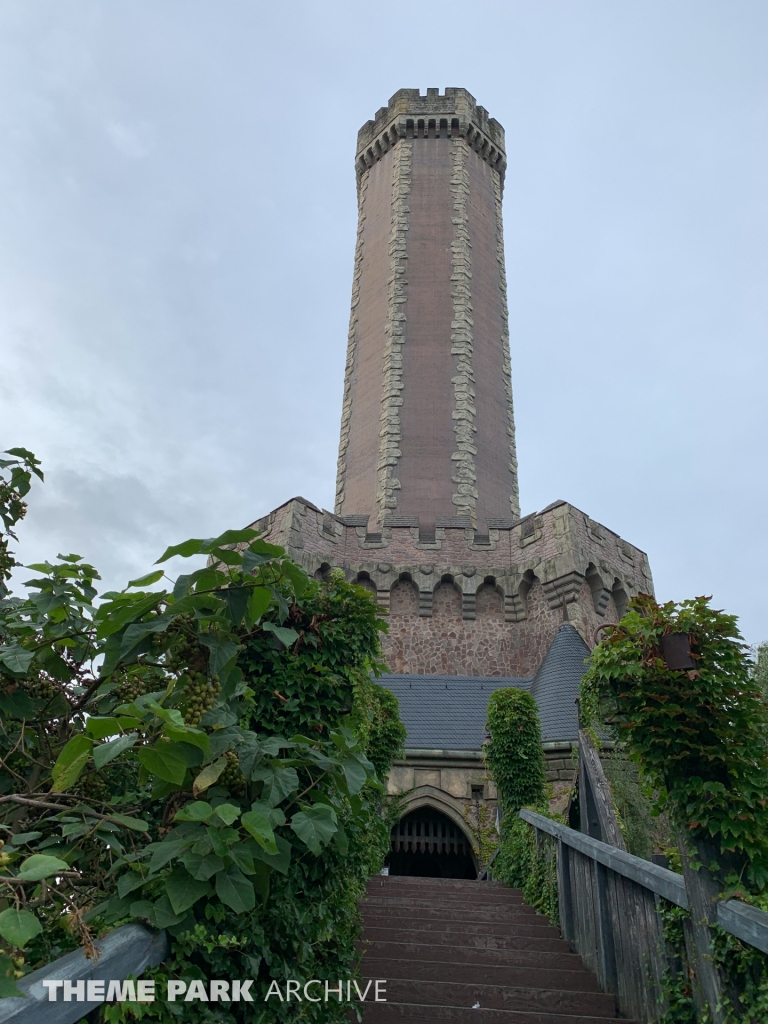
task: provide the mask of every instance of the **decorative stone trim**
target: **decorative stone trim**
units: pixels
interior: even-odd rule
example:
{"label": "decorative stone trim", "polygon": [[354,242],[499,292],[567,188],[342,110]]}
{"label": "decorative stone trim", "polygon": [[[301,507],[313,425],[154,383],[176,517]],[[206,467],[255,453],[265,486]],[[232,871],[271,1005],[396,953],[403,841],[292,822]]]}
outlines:
{"label": "decorative stone trim", "polygon": [[453,164],[451,182],[453,201],[452,283],[451,354],[455,357],[453,378],[454,408],[452,413],[456,449],[452,456],[454,467],[452,481],[457,487],[452,499],[458,514],[469,517],[474,528],[477,524],[476,506],[478,498],[475,461],[477,449],[474,443],[476,409],[474,404],[475,394],[472,362],[473,350],[473,326],[471,296],[471,247],[467,225],[468,219],[469,177],[467,166],[469,147],[463,139],[451,139]]}
{"label": "decorative stone trim", "polygon": [[585,575],[575,570],[550,581],[542,581],[542,585],[550,610],[562,607],[564,603],[572,603],[578,600]]}
{"label": "decorative stone trim", "polygon": [[357,349],[358,315],[363,258],[363,238],[365,218],[365,201],[369,176],[367,172],[358,180],[358,222],[353,275],[353,282],[346,362],[345,369],[340,438],[337,466],[337,475],[335,511],[338,515],[342,511],[345,493],[346,459],[349,441],[352,406],[352,382]]}
{"label": "decorative stone trim", "polygon": [[515,427],[511,372],[509,325],[507,299],[507,289],[502,222],[502,193],[503,181],[500,173],[492,173],[495,199],[496,233],[496,245],[501,305],[502,331],[501,339],[503,363],[503,378],[507,401],[507,410],[508,414],[507,431],[509,442],[509,469],[512,476],[511,492],[509,496],[510,508],[513,517],[518,518],[520,513],[518,474],[518,462],[516,452]]}
{"label": "decorative stone trim", "polygon": [[401,487],[396,475],[400,457],[401,427],[400,412],[403,384],[403,361],[402,350],[405,339],[405,312],[403,307],[407,299],[405,281],[407,262],[407,233],[409,226],[409,209],[408,204],[411,188],[412,141],[403,138],[393,152],[391,226],[389,246],[390,270],[388,281],[388,307],[384,349],[382,391],[380,420],[381,424],[377,473],[376,503],[379,523],[397,506],[397,492]]}

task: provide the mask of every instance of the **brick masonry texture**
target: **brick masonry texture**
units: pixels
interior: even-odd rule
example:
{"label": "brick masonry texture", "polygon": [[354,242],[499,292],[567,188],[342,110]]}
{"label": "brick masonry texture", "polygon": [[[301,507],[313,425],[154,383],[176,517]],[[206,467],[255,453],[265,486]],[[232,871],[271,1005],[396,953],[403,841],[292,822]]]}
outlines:
{"label": "brick masonry texture", "polygon": [[501,217],[501,196],[505,163],[503,130],[465,90],[449,89],[442,97],[433,89],[423,98],[415,90],[402,90],[360,132],[357,157],[359,217],[337,477],[336,511],[346,516],[367,514],[382,528],[389,514],[419,516],[428,533],[438,517],[464,517],[482,533],[490,520],[519,514]]}

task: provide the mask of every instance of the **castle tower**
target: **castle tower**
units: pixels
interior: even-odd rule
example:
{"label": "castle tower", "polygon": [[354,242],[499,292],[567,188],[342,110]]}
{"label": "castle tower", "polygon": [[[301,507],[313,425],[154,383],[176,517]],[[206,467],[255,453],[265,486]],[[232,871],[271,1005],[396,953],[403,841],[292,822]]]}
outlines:
{"label": "castle tower", "polygon": [[518,502],[501,211],[505,159],[504,129],[464,90],[399,90],[358,133],[356,160],[359,217],[344,391],[335,512],[323,511],[302,497],[290,500],[255,525],[319,580],[340,567],[348,580],[368,588],[388,615],[389,631],[381,642],[393,678],[430,677],[533,679],[565,622],[590,646],[600,626],[620,618],[630,596],[653,589],[647,555],[563,500],[521,517]]}
{"label": "castle tower", "polygon": [[506,161],[503,129],[465,89],[448,88],[442,96],[437,89],[398,91],[359,132],[357,146],[358,227],[337,478],[336,514],[370,522],[370,529],[398,525],[418,527],[423,538],[434,537],[435,527],[468,526],[487,536],[488,528],[518,520],[519,514],[501,206]]}
{"label": "castle tower", "polygon": [[567,789],[574,773],[570,752],[579,734],[575,700],[588,653],[602,626],[618,621],[632,595],[654,592],[647,555],[569,503],[556,501],[521,518],[518,503],[501,212],[505,156],[503,128],[464,89],[427,89],[427,95],[402,89],[359,131],[356,158],[359,216],[334,513],[297,496],[253,524],[319,580],[335,568],[374,596],[389,623],[381,645],[390,672],[380,681],[397,694],[408,733],[404,759],[394,764],[387,792],[400,795],[405,818],[393,833],[392,864],[394,873],[412,870],[403,860],[406,834],[453,836],[480,858],[470,812],[495,820],[496,791],[488,780],[482,753],[488,697],[499,685],[527,688],[539,704],[548,780]]}

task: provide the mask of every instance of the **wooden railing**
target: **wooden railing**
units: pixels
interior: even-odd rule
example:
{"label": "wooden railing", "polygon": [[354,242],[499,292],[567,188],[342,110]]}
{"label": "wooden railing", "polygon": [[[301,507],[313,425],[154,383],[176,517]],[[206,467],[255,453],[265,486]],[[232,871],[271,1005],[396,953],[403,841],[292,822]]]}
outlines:
{"label": "wooden railing", "polygon": [[[684,909],[690,908],[685,877],[524,808],[519,816],[536,830],[540,856],[557,856],[558,901],[562,933],[590,969],[594,971],[603,990],[616,994],[618,1011],[645,1024],[658,1021],[666,1008],[661,981],[666,969],[679,972],[682,968],[666,945],[658,901],[662,898]],[[716,905],[716,923],[743,942],[768,953],[768,914],[734,899]]]}

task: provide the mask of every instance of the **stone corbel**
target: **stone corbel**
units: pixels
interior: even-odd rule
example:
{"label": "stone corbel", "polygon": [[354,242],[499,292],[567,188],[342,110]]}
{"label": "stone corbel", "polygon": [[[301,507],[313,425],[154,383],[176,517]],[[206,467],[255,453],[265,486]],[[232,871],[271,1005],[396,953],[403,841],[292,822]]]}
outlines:
{"label": "stone corbel", "polygon": [[542,581],[543,589],[550,609],[562,608],[564,604],[577,602],[585,578],[583,574],[575,570],[549,581]]}

